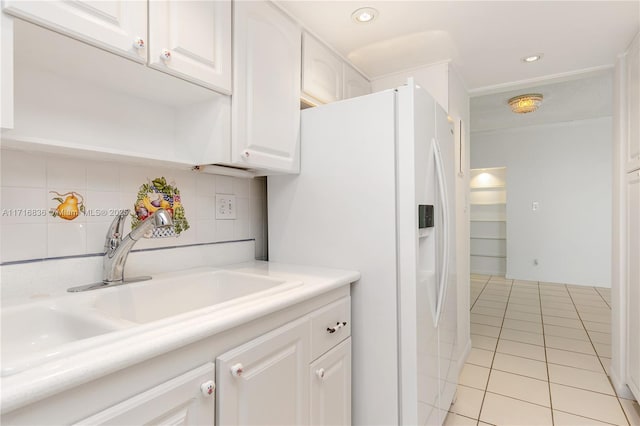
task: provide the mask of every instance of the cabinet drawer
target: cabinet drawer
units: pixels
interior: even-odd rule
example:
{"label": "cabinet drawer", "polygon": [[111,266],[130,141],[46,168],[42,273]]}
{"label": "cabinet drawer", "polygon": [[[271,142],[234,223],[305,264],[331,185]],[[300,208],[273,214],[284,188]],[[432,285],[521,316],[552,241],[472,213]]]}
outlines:
{"label": "cabinet drawer", "polygon": [[350,303],[350,297],[346,297],[314,312],[311,316],[311,355],[314,360],[349,336],[351,332]]}

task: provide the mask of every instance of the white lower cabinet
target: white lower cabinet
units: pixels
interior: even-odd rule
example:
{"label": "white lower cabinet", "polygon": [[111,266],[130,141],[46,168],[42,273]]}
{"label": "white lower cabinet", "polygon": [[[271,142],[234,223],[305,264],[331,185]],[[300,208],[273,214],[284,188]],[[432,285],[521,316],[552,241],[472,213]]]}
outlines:
{"label": "white lower cabinet", "polygon": [[310,422],[311,426],[330,425],[351,425],[351,338],[348,338],[311,364],[309,372],[311,392],[310,413]]}
{"label": "white lower cabinet", "polygon": [[351,371],[350,298],[343,298],[291,323],[281,327],[221,355],[216,359],[217,375],[217,425],[351,425]]}
{"label": "white lower cabinet", "polygon": [[312,299],[237,326],[107,375],[3,413],[0,422],[7,425],[74,424],[81,425],[235,425],[240,426],[263,425],[348,425],[351,421],[351,380],[350,297],[346,286],[327,296],[321,295],[319,300]]}
{"label": "white lower cabinet", "polygon": [[215,418],[215,402],[214,398],[215,384],[215,367],[213,363],[208,363],[202,366],[151,389],[81,421],[76,425],[140,425],[144,424],[163,425],[213,425]]}
{"label": "white lower cabinet", "polygon": [[307,418],[309,399],[307,371],[310,347],[310,339],[307,321],[297,321],[278,329],[226,353],[217,358],[218,384],[218,425],[307,425]]}

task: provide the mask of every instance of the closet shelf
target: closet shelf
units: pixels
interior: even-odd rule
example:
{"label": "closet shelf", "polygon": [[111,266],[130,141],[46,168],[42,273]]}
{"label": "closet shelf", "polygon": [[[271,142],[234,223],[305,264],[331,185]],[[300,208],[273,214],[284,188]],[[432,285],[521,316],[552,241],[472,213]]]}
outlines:
{"label": "closet shelf", "polygon": [[493,258],[497,258],[506,259],[506,255],[497,255],[481,254],[477,254],[471,253],[470,256],[473,257],[480,257]]}

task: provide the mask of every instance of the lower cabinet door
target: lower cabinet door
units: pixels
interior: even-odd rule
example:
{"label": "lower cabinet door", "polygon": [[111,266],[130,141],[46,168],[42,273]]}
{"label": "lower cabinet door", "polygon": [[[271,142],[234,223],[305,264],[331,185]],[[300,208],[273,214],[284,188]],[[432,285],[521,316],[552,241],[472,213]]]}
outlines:
{"label": "lower cabinet door", "polygon": [[351,338],[349,337],[311,364],[310,368],[311,396],[311,425],[351,425]]}
{"label": "lower cabinet door", "polygon": [[173,379],[79,422],[78,425],[193,425],[214,425],[215,417],[215,403],[214,399],[215,381],[215,367],[213,363],[209,363]]}
{"label": "lower cabinet door", "polygon": [[310,356],[309,322],[305,319],[284,326],[219,356],[216,361],[218,382],[217,399],[218,425],[308,425],[309,395],[308,371]]}

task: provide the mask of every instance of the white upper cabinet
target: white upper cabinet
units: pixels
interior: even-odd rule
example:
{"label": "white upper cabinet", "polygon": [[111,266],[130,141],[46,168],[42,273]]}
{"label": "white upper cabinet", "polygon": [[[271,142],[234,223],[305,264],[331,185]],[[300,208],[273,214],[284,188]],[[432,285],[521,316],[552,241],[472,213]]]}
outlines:
{"label": "white upper cabinet", "polygon": [[231,164],[286,173],[299,171],[300,77],[301,55],[301,28],[271,3],[266,1],[239,1],[234,3],[234,76],[232,106],[232,141]]}
{"label": "white upper cabinet", "polygon": [[329,103],[343,99],[343,61],[326,47],[310,35],[305,33],[303,41],[303,79],[302,89],[305,94],[322,103]]}
{"label": "white upper cabinet", "polygon": [[370,82],[358,72],[349,66],[345,64],[344,67],[343,79],[344,83],[344,99],[356,97],[368,94],[370,94],[372,90]]}
{"label": "white upper cabinet", "polygon": [[147,49],[147,1],[139,0],[88,1],[84,0],[68,1],[57,0],[41,1],[5,0],[3,11],[62,33],[77,39],[140,62],[145,62]]}
{"label": "white upper cabinet", "polygon": [[640,101],[638,100],[640,96],[640,34],[635,39],[627,53],[626,64],[627,88],[628,86],[627,97],[627,107],[628,115],[627,120],[628,124],[627,147],[627,171],[631,171],[640,169]]}
{"label": "white upper cabinet", "polygon": [[152,0],[149,3],[149,65],[154,68],[183,78],[227,94],[231,93],[231,0],[206,1]]}

